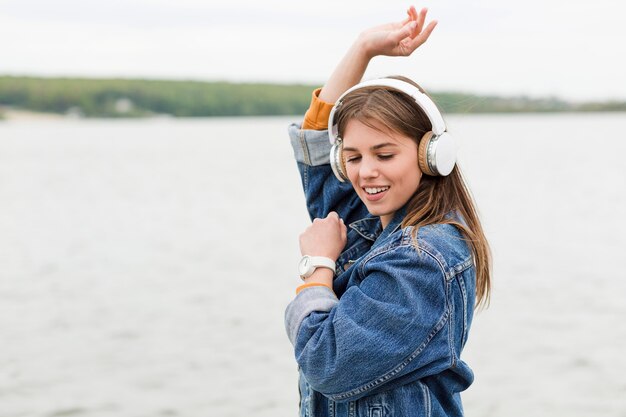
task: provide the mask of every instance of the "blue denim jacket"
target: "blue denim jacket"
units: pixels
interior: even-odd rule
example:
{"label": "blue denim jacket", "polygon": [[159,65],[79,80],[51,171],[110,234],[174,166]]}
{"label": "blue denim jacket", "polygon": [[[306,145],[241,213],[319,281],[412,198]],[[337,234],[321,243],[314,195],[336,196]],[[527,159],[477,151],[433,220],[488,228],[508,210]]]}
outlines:
{"label": "blue denim jacket", "polygon": [[378,217],[371,216],[350,185],[336,180],[328,163],[330,146],[326,131],[301,130],[298,125],[290,125],[289,132],[311,218],[324,217],[332,210],[336,211],[348,226],[348,242],[338,260],[333,289],[317,286],[303,289],[288,306],[285,313],[285,326],[299,366],[300,416],[331,417],[363,417],[463,416],[460,393],[473,382],[473,372],[460,358],[472,319],[475,299],[475,270],[469,249],[455,226],[445,224],[431,225],[419,229],[417,249],[411,237],[411,227],[400,228],[405,209],[399,210],[384,230]]}

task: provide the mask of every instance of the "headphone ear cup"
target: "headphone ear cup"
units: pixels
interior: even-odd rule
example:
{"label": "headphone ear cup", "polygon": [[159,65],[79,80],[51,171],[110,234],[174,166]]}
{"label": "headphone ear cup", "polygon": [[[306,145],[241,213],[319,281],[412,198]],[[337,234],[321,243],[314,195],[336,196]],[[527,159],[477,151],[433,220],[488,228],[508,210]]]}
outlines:
{"label": "headphone ear cup", "polygon": [[341,174],[345,180],[345,182],[351,182],[348,178],[347,170],[345,162],[346,162],[345,158],[343,156],[343,147],[341,146],[338,156],[339,161],[341,169]]}
{"label": "headphone ear cup", "polygon": [[418,161],[419,167],[422,172],[427,175],[433,176],[438,175],[432,171],[428,162],[428,150],[431,141],[433,137],[433,132],[429,131],[424,134],[419,144],[418,151]]}
{"label": "headphone ear cup", "polygon": [[341,182],[349,182],[346,169],[345,164],[342,153],[342,139],[337,139],[331,148],[330,155],[330,164],[333,172],[337,179]]}

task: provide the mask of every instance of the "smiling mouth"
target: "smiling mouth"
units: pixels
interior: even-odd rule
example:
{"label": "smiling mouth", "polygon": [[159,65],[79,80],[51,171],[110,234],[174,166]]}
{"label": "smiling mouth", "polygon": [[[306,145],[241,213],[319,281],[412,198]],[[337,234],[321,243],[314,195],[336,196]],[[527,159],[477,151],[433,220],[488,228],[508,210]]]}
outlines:
{"label": "smiling mouth", "polygon": [[390,187],[388,186],[384,186],[386,187],[363,187],[363,188],[368,195],[373,195],[378,194],[382,192],[387,191]]}

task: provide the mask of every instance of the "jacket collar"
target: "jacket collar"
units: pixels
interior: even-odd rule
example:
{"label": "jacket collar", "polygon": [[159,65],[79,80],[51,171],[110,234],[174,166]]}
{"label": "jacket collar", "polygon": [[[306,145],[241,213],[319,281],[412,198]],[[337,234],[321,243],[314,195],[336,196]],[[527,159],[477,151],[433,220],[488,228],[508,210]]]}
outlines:
{"label": "jacket collar", "polygon": [[406,206],[404,206],[395,212],[393,217],[389,224],[383,230],[380,217],[374,216],[370,216],[356,221],[349,224],[348,226],[365,238],[374,242],[381,241],[399,229],[406,214]]}

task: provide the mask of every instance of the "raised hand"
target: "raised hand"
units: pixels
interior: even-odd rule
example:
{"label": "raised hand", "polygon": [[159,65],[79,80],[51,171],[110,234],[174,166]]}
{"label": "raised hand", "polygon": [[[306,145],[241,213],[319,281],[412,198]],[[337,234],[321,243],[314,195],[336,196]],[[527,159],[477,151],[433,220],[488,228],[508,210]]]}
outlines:
{"label": "raised hand", "polygon": [[408,17],[403,21],[381,25],[363,31],[336,67],[319,94],[319,99],[329,103],[334,103],[344,91],[361,81],[369,63],[372,58],[379,55],[394,56],[409,56],[421,45],[426,42],[438,22],[432,21],[426,24],[427,9],[423,8],[418,14],[412,5],[407,11]]}
{"label": "raised hand", "polygon": [[359,41],[369,57],[371,58],[378,55],[395,56],[408,56],[427,40],[437,24],[437,21],[432,21],[425,25],[427,12],[427,8],[423,8],[418,14],[415,8],[412,5],[407,12],[408,16],[404,21],[385,24],[368,29],[361,33],[359,37]]}

